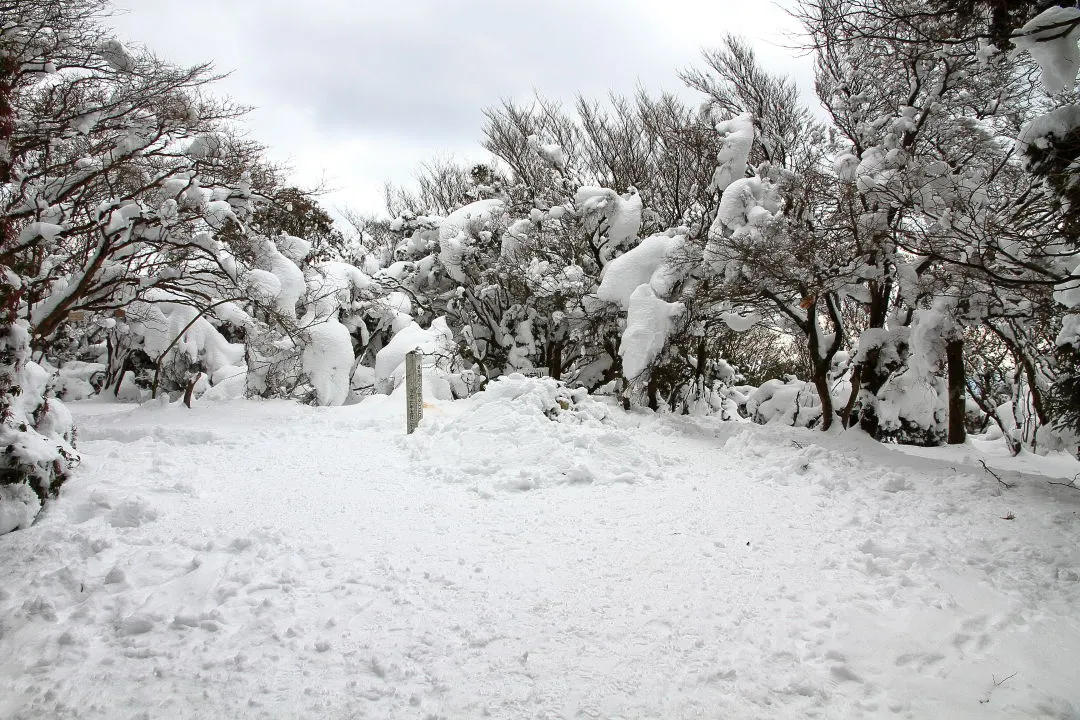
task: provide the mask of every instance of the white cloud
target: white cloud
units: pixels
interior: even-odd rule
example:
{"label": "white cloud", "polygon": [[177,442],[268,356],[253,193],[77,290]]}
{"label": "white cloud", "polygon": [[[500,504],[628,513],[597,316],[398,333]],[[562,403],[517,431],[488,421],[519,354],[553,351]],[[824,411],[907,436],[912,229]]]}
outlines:
{"label": "white cloud", "polygon": [[602,99],[609,91],[632,92],[639,85],[652,90],[681,88],[675,72],[698,61],[700,47],[717,43],[727,31],[750,38],[767,67],[809,78],[809,62],[782,48],[784,32],[798,29],[779,7],[751,0],[590,0],[550,0],[543,10],[519,0],[405,0],[355,3],[342,0],[232,0],[224,4],[215,0],[126,0],[135,6],[112,19],[121,39],[143,43],[166,59],[187,65],[211,59],[219,70],[230,73],[219,89],[239,102],[256,106],[247,121],[254,137],[270,146],[272,158],[292,165],[297,183],[310,186],[322,181],[333,190],[323,201],[330,206],[347,204],[362,210],[380,210],[383,180],[406,182],[422,160],[445,154],[469,160],[481,159],[482,110],[505,97],[524,98],[539,90],[544,96],[570,101],[576,92]]}

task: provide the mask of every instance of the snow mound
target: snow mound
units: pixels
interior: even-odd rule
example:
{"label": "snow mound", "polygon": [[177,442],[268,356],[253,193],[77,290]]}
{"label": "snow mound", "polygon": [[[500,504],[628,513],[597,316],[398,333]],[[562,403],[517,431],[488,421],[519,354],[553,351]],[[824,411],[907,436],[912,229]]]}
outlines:
{"label": "snow mound", "polygon": [[427,476],[449,483],[467,485],[485,499],[499,492],[516,492],[571,485],[623,485],[658,480],[664,474],[661,458],[637,445],[628,434],[614,426],[607,406],[589,396],[583,389],[569,389],[561,382],[548,378],[532,379],[513,374],[490,383],[487,389],[468,399],[429,410],[416,434],[410,437],[410,449],[416,459],[427,466]]}
{"label": "snow mound", "polygon": [[41,503],[30,487],[25,484],[14,484],[10,485],[0,485],[0,535],[22,528],[29,528],[41,507]]}
{"label": "snow mound", "polygon": [[528,378],[518,372],[491,382],[486,389],[473,397],[472,402],[477,407],[501,403],[512,403],[524,408],[536,410],[549,419],[561,422],[575,422],[595,425],[609,419],[609,411],[607,406],[592,398],[584,388],[569,388],[560,381],[549,378]]}
{"label": "snow mound", "polygon": [[377,389],[381,392],[390,392],[401,380],[405,374],[404,364],[406,355],[413,350],[418,350],[427,356],[437,356],[446,353],[448,345],[453,339],[453,334],[447,325],[445,317],[439,317],[433,321],[430,328],[424,329],[413,321],[394,335],[390,342],[377,353],[374,369]]}
{"label": "snow mound", "polygon": [[63,401],[76,401],[86,399],[94,395],[96,391],[91,381],[98,375],[103,374],[107,369],[107,365],[100,363],[71,360],[64,363],[59,369],[52,382],[55,394]]}
{"label": "snow mound", "polygon": [[746,403],[746,409],[757,424],[776,424],[810,428],[820,417],[822,411],[816,389],[809,383],[798,381],[787,383],[777,378],[766,382],[750,394]]}

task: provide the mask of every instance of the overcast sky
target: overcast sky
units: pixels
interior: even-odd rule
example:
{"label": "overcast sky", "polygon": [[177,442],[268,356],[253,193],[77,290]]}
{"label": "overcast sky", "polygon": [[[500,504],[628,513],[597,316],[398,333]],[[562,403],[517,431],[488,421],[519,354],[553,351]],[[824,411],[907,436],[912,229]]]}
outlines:
{"label": "overcast sky", "polygon": [[701,47],[716,46],[726,31],[751,39],[765,67],[795,75],[806,85],[810,62],[785,48],[797,27],[779,6],[762,0],[359,0],[115,0],[121,11],[112,21],[122,41],[145,45],[164,58],[183,65],[212,60],[217,70],[230,73],[218,91],[255,108],[246,121],[253,137],[270,146],[272,157],[294,168],[293,182],[309,188],[322,181],[332,190],[321,200],[330,209],[348,206],[363,211],[381,211],[383,181],[408,182],[417,164],[432,157],[449,155],[471,161],[489,157],[480,147],[483,109],[505,98],[528,98],[534,91],[569,102],[577,92],[602,99],[609,90],[632,93],[639,84],[651,90],[679,90],[677,70],[697,63]]}

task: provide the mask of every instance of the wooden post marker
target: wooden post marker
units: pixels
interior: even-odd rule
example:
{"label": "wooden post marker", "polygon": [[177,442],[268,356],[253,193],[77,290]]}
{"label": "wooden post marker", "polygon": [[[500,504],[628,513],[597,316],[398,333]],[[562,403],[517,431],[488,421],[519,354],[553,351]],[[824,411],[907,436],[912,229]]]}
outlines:
{"label": "wooden post marker", "polygon": [[415,350],[406,354],[405,362],[406,368],[405,378],[406,382],[407,424],[407,434],[411,434],[415,430],[423,416],[422,376],[421,371],[421,353]]}

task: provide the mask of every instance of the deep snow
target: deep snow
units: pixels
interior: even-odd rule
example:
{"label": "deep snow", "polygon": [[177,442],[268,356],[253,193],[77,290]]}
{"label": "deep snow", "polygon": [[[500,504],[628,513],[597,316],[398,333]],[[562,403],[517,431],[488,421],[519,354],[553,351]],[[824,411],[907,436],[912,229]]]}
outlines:
{"label": "deep snow", "polygon": [[[418,432],[406,437],[401,395],[338,408],[308,408],[281,402],[240,401],[183,406],[74,404],[85,464],[36,526],[0,538],[0,718],[969,718],[1080,718],[1080,492],[1047,484],[1044,472],[1067,478],[1080,469],[1073,460],[1009,459],[976,441],[960,449],[902,452],[860,438],[746,424],[622,412],[586,399],[561,397],[568,409],[552,408],[548,381],[512,380],[519,385],[453,403],[432,403]],[[1017,487],[1005,489],[977,464],[981,458]]]}

